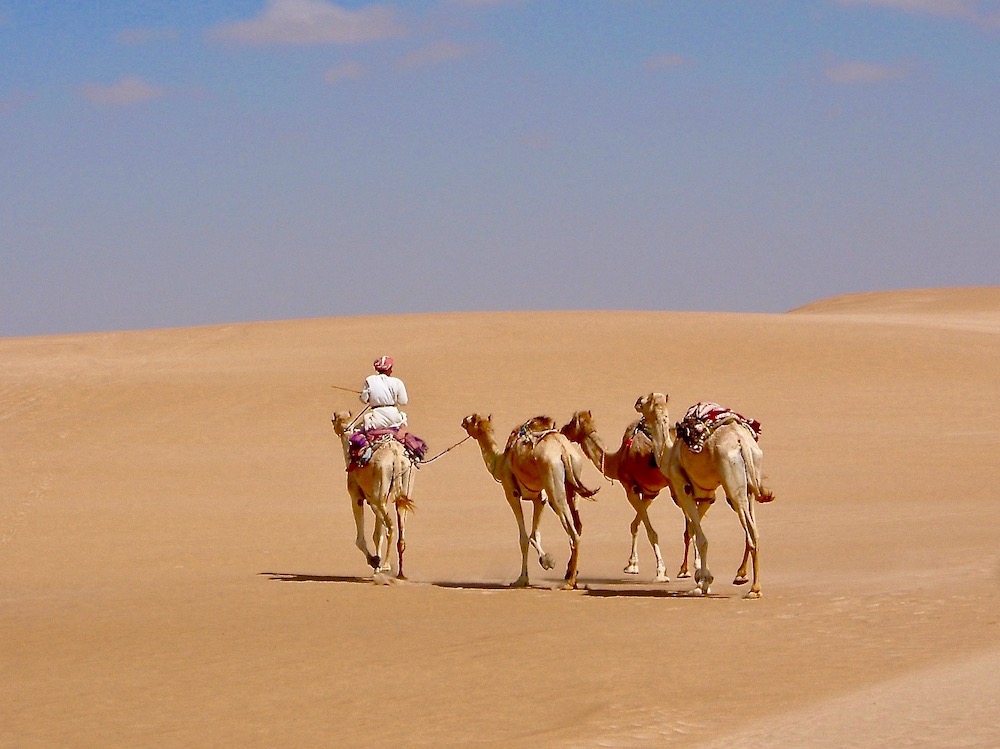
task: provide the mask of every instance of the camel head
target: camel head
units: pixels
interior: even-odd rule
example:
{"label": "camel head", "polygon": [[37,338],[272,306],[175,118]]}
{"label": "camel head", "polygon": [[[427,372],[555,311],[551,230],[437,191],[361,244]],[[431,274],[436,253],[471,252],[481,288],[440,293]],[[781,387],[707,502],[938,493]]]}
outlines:
{"label": "camel head", "polygon": [[593,418],[591,413],[588,409],[587,411],[578,411],[574,413],[571,419],[560,431],[570,440],[579,444],[590,434],[596,430],[593,423]]}
{"label": "camel head", "polygon": [[333,428],[338,435],[343,436],[349,429],[353,417],[349,411],[341,411],[333,414],[332,418]]}
{"label": "camel head", "polygon": [[492,433],[493,429],[491,421],[492,415],[483,416],[475,413],[465,417],[462,422],[462,427],[469,435],[475,439]]}
{"label": "camel head", "polygon": [[667,407],[668,395],[653,392],[640,397],[635,404],[635,410],[641,414],[643,422],[650,428],[654,454],[661,465],[665,465],[665,452],[672,447],[675,437],[674,431],[669,423],[669,415]]}
{"label": "camel head", "polygon": [[638,398],[635,404],[634,408],[645,420],[649,421],[653,420],[658,412],[666,416],[668,413],[667,409],[668,395],[653,392]]}

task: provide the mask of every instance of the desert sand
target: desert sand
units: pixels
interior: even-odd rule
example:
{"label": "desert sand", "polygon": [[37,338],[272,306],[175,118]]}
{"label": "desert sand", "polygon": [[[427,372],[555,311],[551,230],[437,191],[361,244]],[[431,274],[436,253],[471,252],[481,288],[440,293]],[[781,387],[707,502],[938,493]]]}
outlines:
{"label": "desert sand", "polygon": [[[530,312],[356,317],[0,340],[0,745],[12,747],[996,747],[1000,740],[1000,287],[863,294],[821,301],[786,314],[631,312]],[[682,515],[665,494],[651,508],[672,581],[655,584],[652,551],[641,535],[639,576],[624,575],[632,514],[620,485],[609,484],[589,462],[585,479],[602,490],[580,506],[584,524],[578,590],[558,590],[569,547],[553,513],[542,519],[543,538],[558,564],[545,572],[531,559],[531,588],[508,589],[520,569],[515,521],[471,440],[419,470],[407,532],[407,583],[377,584],[355,545],[342,454],[329,420],[332,411],[362,407],[355,397],[331,386],[359,388],[378,354],[392,355],[410,393],[410,426],[436,453],[463,439],[462,417],[489,412],[501,433],[540,413],[564,423],[576,409],[590,409],[608,446],[616,448],[639,394],[668,392],[672,418],[697,401],[715,400],[761,422],[766,482],[778,498],[758,508],[763,599],[749,602],[731,581],[744,550],[739,522],[721,497],[705,519],[715,583],[708,599],[685,595],[695,583],[674,578],[681,556]]]}

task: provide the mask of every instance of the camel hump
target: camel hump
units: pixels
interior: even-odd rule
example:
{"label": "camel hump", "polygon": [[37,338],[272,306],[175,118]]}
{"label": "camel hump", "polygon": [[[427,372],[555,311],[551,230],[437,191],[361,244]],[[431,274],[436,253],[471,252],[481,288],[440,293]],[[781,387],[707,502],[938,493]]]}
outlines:
{"label": "camel hump", "polygon": [[556,420],[551,417],[543,415],[539,415],[527,420],[518,430],[523,433],[530,433],[534,434],[554,431],[556,428]]}
{"label": "camel hump", "polygon": [[519,439],[529,443],[532,445],[536,444],[538,440],[547,435],[557,431],[555,419],[549,416],[539,415],[529,419],[519,427],[514,429],[511,433],[507,443],[506,449],[510,450]]}

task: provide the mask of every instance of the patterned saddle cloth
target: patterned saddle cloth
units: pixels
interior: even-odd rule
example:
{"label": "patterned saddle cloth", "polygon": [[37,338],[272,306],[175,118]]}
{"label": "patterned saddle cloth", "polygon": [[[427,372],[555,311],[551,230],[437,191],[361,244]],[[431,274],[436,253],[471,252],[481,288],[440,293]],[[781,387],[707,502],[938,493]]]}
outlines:
{"label": "patterned saddle cloth", "polygon": [[706,442],[716,429],[725,424],[734,423],[741,423],[750,430],[755,440],[759,441],[761,430],[760,422],[743,416],[714,402],[699,402],[688,409],[683,419],[675,424],[677,434],[684,442],[692,452],[699,453],[703,450]]}
{"label": "patterned saddle cloth", "polygon": [[367,430],[359,430],[352,433],[349,438],[351,463],[349,469],[362,467],[368,463],[371,458],[375,448],[385,440],[394,439],[400,442],[404,446],[413,462],[418,463],[425,457],[428,447],[425,441],[416,435],[408,431],[392,428],[379,428]]}

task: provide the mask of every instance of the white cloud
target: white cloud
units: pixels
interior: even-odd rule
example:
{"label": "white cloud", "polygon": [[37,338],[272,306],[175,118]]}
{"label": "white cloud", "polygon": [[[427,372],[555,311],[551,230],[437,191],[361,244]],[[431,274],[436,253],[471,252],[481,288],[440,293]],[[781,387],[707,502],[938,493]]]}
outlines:
{"label": "white cloud", "polygon": [[129,76],[109,85],[95,84],[85,84],[79,87],[79,93],[86,99],[95,104],[123,106],[154,100],[165,95],[165,90],[150,84],[136,76]]}
{"label": "white cloud", "polygon": [[267,5],[257,18],[220,25],[210,32],[210,38],[249,45],[277,45],[348,44],[374,41],[401,36],[405,33],[397,21],[394,11],[387,6],[370,5],[353,11],[323,0],[268,0]]}
{"label": "white cloud", "polygon": [[989,1],[975,0],[838,0],[843,5],[866,5],[883,7],[906,13],[930,15],[948,18],[955,18],[991,26],[996,26],[1000,12],[990,9]]}
{"label": "white cloud", "polygon": [[847,85],[852,84],[878,83],[901,78],[907,74],[906,69],[900,66],[891,66],[869,63],[861,61],[844,61],[829,65],[824,72],[826,79],[831,83]]}
{"label": "white cloud", "polygon": [[452,4],[461,6],[482,7],[492,7],[507,6],[524,5],[527,0],[450,0]]}
{"label": "white cloud", "polygon": [[433,65],[460,59],[469,56],[473,50],[468,46],[457,42],[442,40],[416,50],[405,57],[402,61],[403,66],[409,68]]}
{"label": "white cloud", "polygon": [[324,80],[330,84],[336,84],[346,80],[358,79],[364,75],[364,67],[359,63],[352,61],[347,61],[324,72]]}
{"label": "white cloud", "polygon": [[644,69],[651,71],[678,68],[688,65],[689,61],[682,55],[674,53],[667,53],[654,56],[647,59],[644,63]]}

